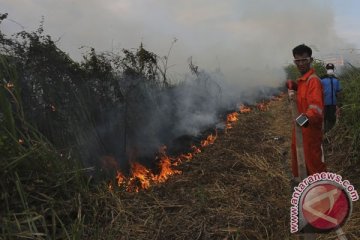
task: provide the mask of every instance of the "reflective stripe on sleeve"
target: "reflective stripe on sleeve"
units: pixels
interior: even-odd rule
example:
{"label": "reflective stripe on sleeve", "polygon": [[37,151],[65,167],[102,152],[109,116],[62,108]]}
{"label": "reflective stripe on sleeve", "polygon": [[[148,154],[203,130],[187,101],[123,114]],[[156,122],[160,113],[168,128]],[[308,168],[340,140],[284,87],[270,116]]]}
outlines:
{"label": "reflective stripe on sleeve", "polygon": [[323,111],[322,110],[318,105],[310,104],[308,108],[309,109],[314,109],[320,114],[322,114]]}

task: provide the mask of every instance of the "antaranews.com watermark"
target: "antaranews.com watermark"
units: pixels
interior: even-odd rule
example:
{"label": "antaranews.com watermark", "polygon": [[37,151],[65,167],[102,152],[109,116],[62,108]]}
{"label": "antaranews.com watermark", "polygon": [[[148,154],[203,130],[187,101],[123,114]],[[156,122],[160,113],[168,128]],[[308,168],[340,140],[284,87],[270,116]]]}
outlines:
{"label": "antaranews.com watermark", "polygon": [[358,200],[359,196],[353,185],[352,186],[348,180],[343,180],[341,175],[329,172],[322,172],[309,176],[300,182],[294,189],[291,200],[290,217],[290,229],[291,233],[297,233],[307,228],[307,232],[328,232],[336,229],[345,223],[350,216],[352,208],[352,202]]}

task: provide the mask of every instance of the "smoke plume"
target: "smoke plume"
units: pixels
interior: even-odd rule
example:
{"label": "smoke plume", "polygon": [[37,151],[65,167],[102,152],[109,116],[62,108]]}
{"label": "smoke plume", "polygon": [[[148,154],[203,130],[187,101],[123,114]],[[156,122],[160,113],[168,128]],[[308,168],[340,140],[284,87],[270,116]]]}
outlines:
{"label": "smoke plume", "polygon": [[[42,15],[45,19],[44,28],[54,38],[59,37],[58,46],[76,59],[81,60],[81,46],[93,46],[99,51],[117,52],[123,48],[130,49],[138,46],[140,42],[144,42],[145,48],[161,56],[167,55],[173,38],[178,39],[169,55],[169,75],[174,82],[180,82],[179,86],[171,90],[164,92],[144,86],[138,89],[144,98],[144,102],[127,106],[135,115],[129,118],[136,120],[139,127],[129,134],[128,143],[142,147],[142,152],[150,152],[162,143],[183,135],[197,135],[207,126],[217,123],[219,111],[236,106],[236,102],[246,101],[251,102],[258,96],[271,94],[270,89],[277,88],[285,78],[282,67],[292,62],[291,50],[297,45],[304,43],[312,47],[314,57],[319,59],[330,54],[339,54],[339,49],[354,47],[338,36],[335,30],[335,17],[331,2],[324,0],[314,1],[310,0],[298,1],[277,0],[269,1],[254,1],[240,0],[219,1],[215,0],[181,1],[154,0],[142,1],[126,0],[122,1],[110,0],[99,1],[80,0],[50,1],[46,2],[32,1],[4,0],[2,9],[9,13],[9,18],[17,21],[8,21],[2,25],[3,31],[8,33],[36,28]],[[122,117],[125,106],[120,106],[116,113],[105,113],[113,120],[106,126],[99,126],[98,134],[104,138],[109,138],[114,147],[123,145],[123,138],[109,132],[124,128]],[[187,76],[188,68],[188,59],[191,55],[195,64],[206,70],[196,78]],[[97,141],[89,141],[96,145]]]}

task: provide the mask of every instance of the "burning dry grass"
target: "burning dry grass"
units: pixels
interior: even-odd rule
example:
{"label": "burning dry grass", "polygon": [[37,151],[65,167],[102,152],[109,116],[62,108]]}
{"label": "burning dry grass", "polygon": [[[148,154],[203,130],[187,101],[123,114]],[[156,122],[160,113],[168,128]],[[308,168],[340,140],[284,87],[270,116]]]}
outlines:
{"label": "burning dry grass", "polygon": [[[112,192],[114,186],[122,188],[129,192],[138,192],[143,189],[144,190],[155,184],[163,183],[171,176],[183,173],[175,168],[185,161],[189,161],[193,159],[195,155],[201,152],[200,148],[204,148],[213,144],[217,138],[217,129],[215,133],[209,135],[204,139],[200,141],[199,147],[194,145],[191,148],[193,152],[183,153],[176,157],[168,156],[166,152],[166,146],[160,147],[156,161],[159,169],[158,173],[154,172],[153,169],[147,168],[135,160],[131,160],[130,175],[126,177],[118,168],[116,160],[110,156],[104,156],[100,159],[104,166],[116,170],[116,182],[111,181],[108,187]],[[227,114],[225,122],[225,132],[232,128],[234,123],[239,120],[239,115],[242,114],[251,112],[253,108],[241,104],[238,112]],[[256,109],[259,111],[267,111],[270,103],[270,100],[264,100],[256,105]],[[273,101],[281,99],[281,97],[275,97]]]}
{"label": "burning dry grass", "polygon": [[[267,103],[267,111],[250,111],[250,114],[238,114],[228,115],[227,123],[231,123],[232,128],[223,134],[217,135],[217,141],[203,149],[193,148],[195,155],[191,162],[184,160],[175,170],[183,172],[168,179],[158,177],[159,184],[143,187],[148,189],[137,192],[114,186],[111,192],[105,184],[94,189],[87,189],[76,191],[58,185],[59,179],[64,178],[64,182],[72,184],[72,180],[67,178],[65,173],[60,174],[58,179],[54,179],[54,183],[43,182],[40,184],[51,184],[52,195],[40,194],[41,190],[38,186],[31,191],[39,191],[39,199],[45,202],[37,207],[50,214],[38,215],[35,210],[29,211],[25,217],[18,214],[13,216],[15,222],[22,226],[28,223],[33,228],[40,220],[44,226],[35,228],[31,233],[24,230],[13,237],[44,239],[48,235],[55,239],[206,239],[294,239],[289,232],[290,189],[289,182],[290,169],[289,158],[291,125],[290,114],[285,100]],[[328,137],[326,148],[329,170],[340,174],[356,186],[360,187],[359,170],[353,158],[349,157],[347,132],[340,128],[335,128]],[[343,229],[350,239],[360,239],[360,209],[359,202],[355,202],[352,217]],[[336,239],[336,234],[321,235],[319,239]],[[159,176],[168,176],[165,170],[169,163],[164,161],[164,172],[160,172]],[[70,219],[76,219],[75,223],[70,224]],[[61,235],[59,228],[64,229]],[[118,176],[118,180],[125,176]]]}
{"label": "burning dry grass", "polygon": [[[293,239],[289,232],[289,198],[290,194],[289,177],[290,173],[289,158],[291,126],[286,101],[279,101],[270,103],[268,112],[259,111],[239,116],[239,121],[233,123],[233,128],[223,135],[218,135],[218,141],[213,145],[204,149],[190,162],[184,162],[179,168],[183,174],[172,177],[165,183],[151,187],[147,190],[136,193],[130,193],[123,191],[108,192],[104,186],[89,207],[102,210],[92,220],[95,227],[86,227],[85,237],[93,239]],[[347,177],[356,186],[360,186],[359,180],[355,178],[356,174],[343,151],[337,155],[330,151],[335,145],[327,144],[330,169]],[[343,229],[351,239],[358,239],[360,235],[358,228],[360,222],[358,202],[355,202],[353,214],[350,221]],[[335,239],[336,235],[332,233],[319,237],[323,239]],[[338,164],[338,157],[348,160]]]}
{"label": "burning dry grass", "polygon": [[288,229],[288,210],[290,189],[285,169],[286,161],[283,151],[279,151],[285,142],[277,140],[277,135],[268,132],[271,127],[270,117],[266,113],[256,112],[254,114],[242,115],[234,125],[234,129],[219,137],[218,141],[213,145],[205,149],[190,162],[186,162],[179,167],[183,174],[174,177],[164,184],[155,186],[138,193],[129,193],[122,191],[102,194],[103,201],[98,201],[93,208],[105,208],[101,215],[97,216],[96,221],[101,223],[105,220],[107,224],[98,229],[97,233],[87,232],[95,239],[240,239],[285,239],[289,238]]}
{"label": "burning dry grass", "polygon": [[[121,171],[117,170],[115,186],[125,189],[128,192],[137,192],[148,189],[150,186],[163,183],[168,180],[170,176],[171,176],[183,173],[175,168],[184,162],[187,162],[193,159],[196,154],[201,153],[201,149],[193,145],[191,148],[192,152],[184,153],[177,157],[171,157],[167,155],[166,150],[166,146],[162,146],[159,151],[156,159],[158,163],[158,173],[154,173],[153,169],[147,168],[143,165],[135,161],[131,162],[130,175],[129,177],[126,177]],[[200,142],[200,146],[203,148],[213,144],[217,138],[217,131],[215,131],[215,135],[211,134],[205,139]],[[112,192],[114,189],[114,183],[111,181],[108,187]],[[107,165],[108,163],[115,162],[113,158],[110,158],[111,161],[106,161]],[[101,160],[105,160],[104,156]],[[114,169],[118,169],[116,165]]]}

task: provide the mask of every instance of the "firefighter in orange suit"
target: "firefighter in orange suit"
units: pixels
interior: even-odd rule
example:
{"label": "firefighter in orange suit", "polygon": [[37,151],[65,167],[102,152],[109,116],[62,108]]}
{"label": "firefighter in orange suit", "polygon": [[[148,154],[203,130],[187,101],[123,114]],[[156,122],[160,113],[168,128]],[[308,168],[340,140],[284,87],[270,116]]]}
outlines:
{"label": "firefighter in orange suit", "polygon": [[[305,115],[308,120],[306,122],[302,127],[304,154],[306,167],[308,176],[309,175],[326,171],[326,167],[323,161],[322,141],[323,139],[323,111],[324,107],[323,96],[323,91],[321,81],[315,73],[315,70],[311,66],[312,61],[313,61],[311,48],[303,44],[293,48],[294,62],[302,76],[298,79],[296,83],[291,81],[287,82],[290,97],[296,94],[296,101],[299,114]],[[298,179],[298,169],[296,147],[295,129],[293,126],[292,139],[292,143],[291,147],[292,151],[292,173],[295,178]]]}

